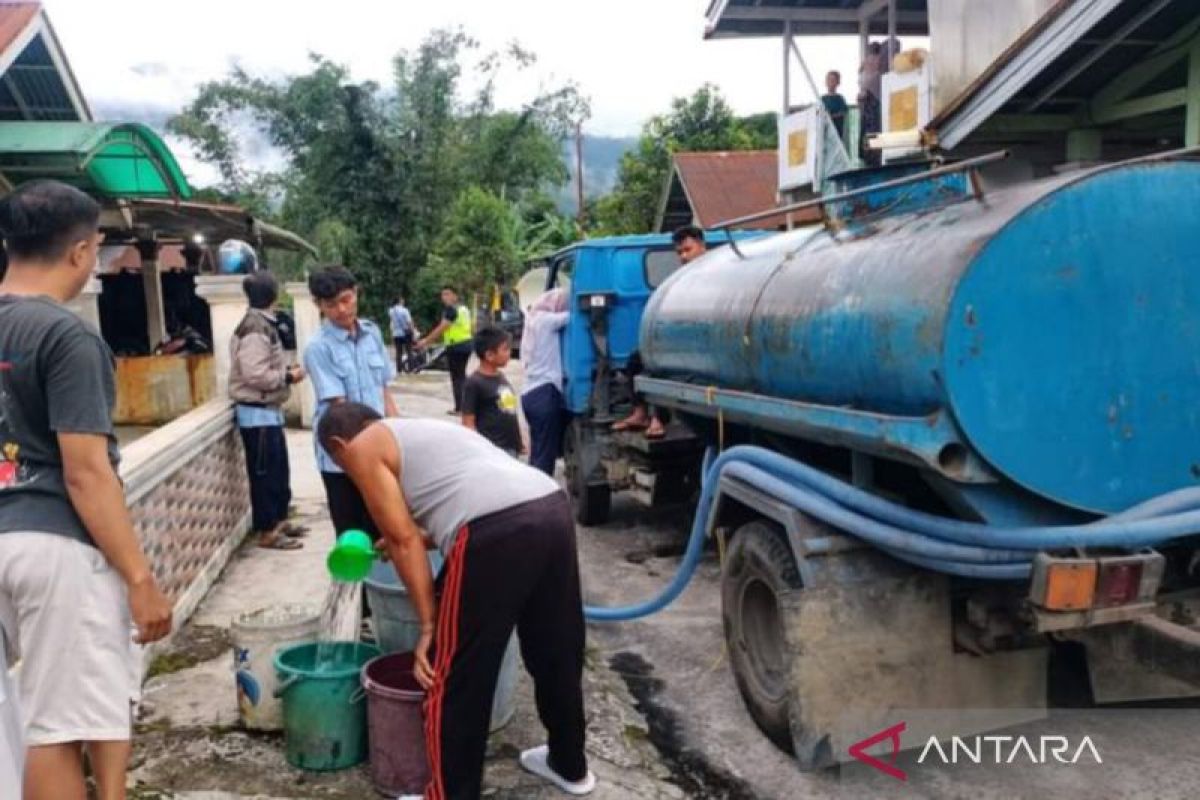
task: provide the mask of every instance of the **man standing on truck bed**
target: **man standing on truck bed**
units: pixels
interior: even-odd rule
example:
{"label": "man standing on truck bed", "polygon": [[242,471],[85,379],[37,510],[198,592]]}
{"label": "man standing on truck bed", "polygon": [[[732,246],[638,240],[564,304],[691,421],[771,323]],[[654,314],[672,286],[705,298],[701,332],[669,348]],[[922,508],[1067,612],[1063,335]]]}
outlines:
{"label": "man standing on truck bed", "polygon": [[[615,432],[644,430],[646,439],[662,439],[666,433],[664,416],[657,410],[651,410],[641,394],[635,393],[631,415],[611,426]],[[672,236],[675,251],[682,265],[686,265],[698,258],[706,252],[706,244],[703,229],[690,225],[677,229]],[[626,372],[631,380],[644,371],[644,366],[639,351],[634,351],[630,356]]]}
{"label": "man standing on truck bed", "polygon": [[440,336],[445,347],[445,352],[452,385],[453,409],[449,413],[456,415],[461,414],[462,392],[466,377],[466,368],[472,352],[472,320],[470,311],[466,305],[460,303],[457,292],[452,287],[444,287],[441,293],[443,308],[442,320],[416,345],[417,349],[423,349]]}

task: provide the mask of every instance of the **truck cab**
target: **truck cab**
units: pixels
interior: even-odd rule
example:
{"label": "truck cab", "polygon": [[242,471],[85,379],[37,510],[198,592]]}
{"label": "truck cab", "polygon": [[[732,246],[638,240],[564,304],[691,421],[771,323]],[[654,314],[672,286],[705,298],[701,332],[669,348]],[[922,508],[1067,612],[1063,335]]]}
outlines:
{"label": "truck cab", "polygon": [[[670,233],[600,238],[577,243],[554,254],[548,261],[546,289],[568,288],[570,319],[563,333],[564,401],[572,419],[564,440],[566,475],[578,522],[597,525],[608,519],[612,491],[628,490],[646,506],[688,498],[694,486],[698,456],[705,445],[683,426],[669,426],[665,439],[650,441],[637,432],[615,433],[610,427],[629,413],[633,402],[633,377],[630,373],[631,360],[637,350],[642,315],[651,294],[683,265],[675,254]],[[706,233],[709,250],[729,245],[729,235],[724,232]],[[739,240],[759,234],[735,234]]]}

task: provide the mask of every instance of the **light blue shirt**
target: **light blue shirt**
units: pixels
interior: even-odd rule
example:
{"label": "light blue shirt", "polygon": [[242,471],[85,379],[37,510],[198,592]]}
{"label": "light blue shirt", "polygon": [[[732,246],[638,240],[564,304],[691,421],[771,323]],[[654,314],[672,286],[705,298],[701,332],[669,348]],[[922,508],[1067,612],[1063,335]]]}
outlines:
{"label": "light blue shirt", "polygon": [[410,313],[408,309],[402,305],[394,305],[389,310],[389,316],[393,338],[400,338],[408,336],[413,330],[413,321]]}
{"label": "light blue shirt", "polygon": [[236,407],[236,421],[239,428],[273,427],[284,425],[284,415],[282,409],[278,407],[264,407],[239,404]]}
{"label": "light blue shirt", "polygon": [[[314,432],[331,401],[340,398],[369,406],[384,415],[384,392],[388,384],[395,376],[395,369],[387,352],[378,326],[367,320],[359,320],[357,336],[327,321],[323,323],[304,351],[304,364],[314,391],[317,404],[313,422]],[[342,472],[314,436],[314,444],[318,467],[321,472]]]}

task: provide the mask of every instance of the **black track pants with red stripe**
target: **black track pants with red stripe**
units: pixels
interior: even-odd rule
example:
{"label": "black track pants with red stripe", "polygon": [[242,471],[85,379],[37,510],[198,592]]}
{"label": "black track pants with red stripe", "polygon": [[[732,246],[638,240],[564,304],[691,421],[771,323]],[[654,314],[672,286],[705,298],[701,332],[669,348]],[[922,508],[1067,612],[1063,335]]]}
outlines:
{"label": "black track pants with red stripe", "polygon": [[587,772],[582,681],[585,636],[574,525],[568,501],[562,492],[475,520],[459,532],[442,573],[434,658],[436,679],[426,702],[426,739],[432,778],[424,796],[430,800],[474,800],[479,797],[493,695],[507,642],[516,627],[524,664],[533,679],[538,713],[548,733],[551,765],[568,780],[582,779]]}

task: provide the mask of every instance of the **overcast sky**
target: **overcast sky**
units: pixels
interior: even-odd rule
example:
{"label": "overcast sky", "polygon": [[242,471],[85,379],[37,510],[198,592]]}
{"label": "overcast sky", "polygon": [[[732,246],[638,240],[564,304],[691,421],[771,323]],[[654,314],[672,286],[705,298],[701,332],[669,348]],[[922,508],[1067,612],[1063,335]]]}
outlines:
{"label": "overcast sky", "polygon": [[[646,118],[665,109],[673,97],[688,94],[705,81],[717,84],[739,114],[778,109],[782,101],[781,50],[779,40],[703,41],[705,0],[323,0],[319,2],[262,0],[44,0],[48,12],[85,93],[97,110],[139,109],[144,116],[166,116],[190,101],[199,82],[222,77],[234,61],[255,73],[282,75],[305,70],[307,53],[316,51],[349,66],[355,78],[389,82],[392,56],[400,50],[415,47],[430,29],[459,24],[489,49],[516,39],[540,57],[532,72],[504,83],[499,102],[513,107],[535,94],[539,85],[574,79],[592,100],[593,116],[585,130],[598,135],[634,135]],[[845,77],[843,94],[856,95],[857,40],[842,37],[804,40],[800,44],[819,82],[826,69],[839,69]],[[793,102],[805,102],[812,96],[794,82]]]}

